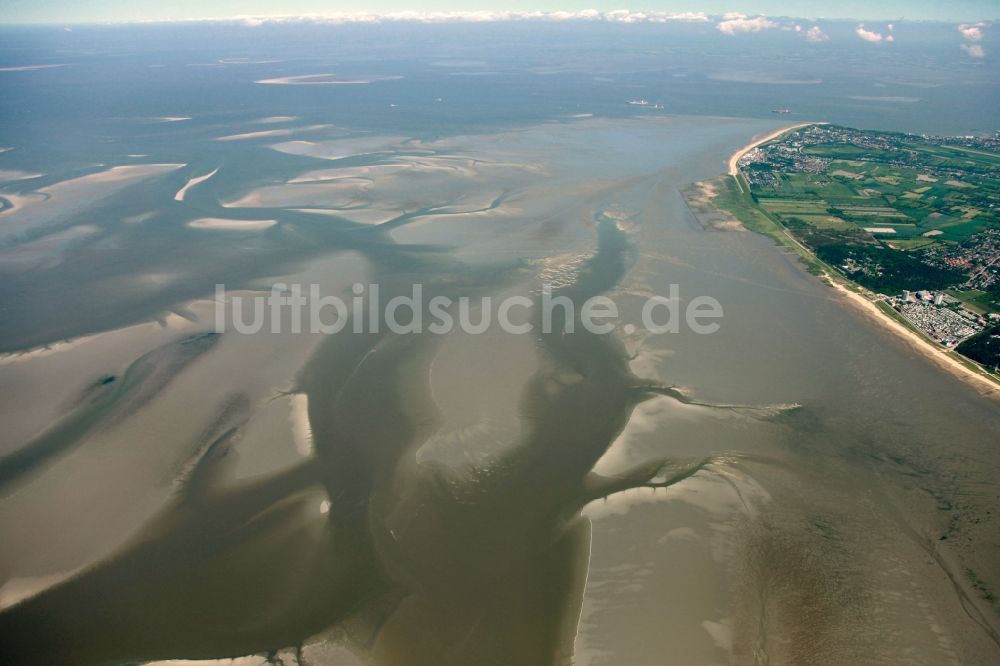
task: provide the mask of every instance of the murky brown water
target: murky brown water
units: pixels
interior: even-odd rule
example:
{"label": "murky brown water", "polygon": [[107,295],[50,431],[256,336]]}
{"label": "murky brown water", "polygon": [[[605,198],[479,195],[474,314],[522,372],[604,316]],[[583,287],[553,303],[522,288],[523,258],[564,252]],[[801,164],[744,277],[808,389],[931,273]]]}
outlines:
{"label": "murky brown water", "polygon": [[[95,663],[291,654],[298,648],[307,663],[344,663],[344,651],[371,664],[988,663],[1000,654],[993,594],[1000,572],[995,524],[1000,413],[995,404],[856,315],[764,238],[700,229],[677,189],[721,172],[728,153],[773,122],[682,118],[663,121],[584,121],[416,144],[386,137],[379,150],[336,140],[262,166],[285,181],[308,174],[308,184],[263,184],[228,166],[184,194],[193,210],[169,213],[158,232],[199,246],[199,261],[160,261],[155,298],[129,298],[115,281],[83,280],[78,290],[102,298],[102,317],[51,317],[9,329],[24,346],[87,333],[75,343],[3,360],[0,371],[6,440],[0,472],[1,655],[13,663]],[[482,335],[280,334],[204,336],[214,312],[210,287],[220,281],[245,294],[281,278],[345,295],[352,282],[379,283],[385,300],[419,282],[429,296],[536,294],[543,280],[578,302],[597,293],[613,297],[625,323],[638,324],[643,299],[679,284],[682,300],[712,295],[726,310],[718,333],[511,335],[492,329]],[[186,222],[204,217],[279,221],[268,230],[193,230]],[[173,203],[177,182],[156,181],[145,196]],[[126,228],[105,242],[151,252]],[[133,324],[180,300],[161,327]],[[131,280],[147,285],[152,270],[137,258]],[[344,162],[316,160],[346,152],[367,151]],[[346,182],[315,171],[345,169]],[[86,275],[86,252],[69,275]]]}

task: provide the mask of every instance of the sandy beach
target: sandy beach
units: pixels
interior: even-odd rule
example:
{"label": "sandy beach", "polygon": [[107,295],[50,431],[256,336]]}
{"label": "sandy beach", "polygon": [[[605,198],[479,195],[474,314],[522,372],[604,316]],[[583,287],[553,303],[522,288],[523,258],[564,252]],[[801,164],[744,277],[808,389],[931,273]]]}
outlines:
{"label": "sandy beach", "polygon": [[958,377],[973,385],[979,393],[1000,399],[1000,389],[995,382],[983,375],[972,370],[953,358],[943,348],[929,342],[915,332],[888,316],[877,307],[875,303],[864,296],[849,289],[837,281],[824,276],[830,285],[852,305],[888,330],[896,334],[906,341],[912,348]]}
{"label": "sandy beach", "polygon": [[735,152],[730,158],[728,164],[728,174],[734,176],[738,174],[738,160],[744,155],[758,146],[777,138],[786,133],[796,129],[813,125],[827,124],[823,122],[803,122],[784,127],[757,138]]}
{"label": "sandy beach", "polygon": [[[1000,388],[992,379],[972,370],[953,358],[942,348],[930,342],[885,314],[870,300],[862,295],[847,288],[825,274],[826,281],[840,294],[861,311],[870,316],[884,327],[900,336],[909,343],[911,347],[960,378],[976,386],[980,393],[1000,399]],[[793,130],[806,126],[827,124],[823,122],[805,122],[784,127],[756,138],[732,154],[728,163],[728,174],[735,177],[738,172],[738,162],[741,157],[758,146],[775,139]],[[805,251],[810,251],[790,235],[786,233],[788,237]]]}

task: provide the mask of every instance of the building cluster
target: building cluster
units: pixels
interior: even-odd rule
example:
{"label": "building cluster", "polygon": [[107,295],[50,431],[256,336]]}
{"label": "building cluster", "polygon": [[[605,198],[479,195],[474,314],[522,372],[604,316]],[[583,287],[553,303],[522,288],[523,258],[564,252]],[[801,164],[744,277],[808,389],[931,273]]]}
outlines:
{"label": "building cluster", "polygon": [[[773,190],[781,187],[783,173],[818,174],[809,181],[820,188],[845,174],[828,172],[833,159],[808,154],[808,147],[826,145],[853,146],[860,149],[852,159],[899,167],[918,172],[917,181],[927,183],[941,182],[954,189],[946,201],[935,201],[925,205],[938,213],[971,219],[980,214],[989,220],[998,204],[995,188],[985,186],[962,191],[969,179],[983,182],[984,176],[997,173],[992,167],[965,167],[960,159],[928,159],[927,145],[958,146],[995,153],[1000,152],[1000,133],[987,137],[937,137],[869,132],[830,125],[812,125],[788,134],[784,139],[759,146],[743,155],[737,163],[740,171],[755,190]],[[915,327],[947,348],[953,348],[986,328],[987,320],[964,307],[960,301],[941,291],[920,290],[891,297],[873,296],[876,300],[885,302]],[[923,249],[913,250],[912,256],[929,266],[956,271],[956,290],[990,290],[1000,284],[1000,228],[987,228],[960,242],[940,242]],[[876,256],[847,256],[839,267],[845,274],[856,279],[862,275],[874,278],[882,276],[886,269]],[[933,229],[924,235],[929,238],[946,232]],[[894,212],[890,206],[879,211]]]}
{"label": "building cluster", "polygon": [[[830,125],[813,125],[791,133],[781,141],[768,143],[751,150],[739,160],[738,167],[754,189],[763,190],[780,188],[782,173],[805,173],[820,174],[824,180],[832,159],[808,155],[803,150],[809,146],[827,144],[848,144],[865,150],[855,158],[859,160],[871,159],[866,155],[877,155],[878,162],[918,169],[926,183],[963,181],[964,172],[953,164],[946,167],[933,166],[909,147],[915,140],[926,144],[957,145],[988,151],[1000,152],[1000,134],[987,137],[918,137],[911,135],[870,132]],[[956,283],[955,287],[961,289],[989,290],[1000,283],[1000,228],[988,228],[959,243],[936,243],[926,249],[915,251],[914,255],[927,265],[961,271],[966,277],[966,281]],[[996,206],[994,194],[984,192],[968,203],[990,215]],[[847,274],[877,272],[879,268],[855,262],[843,267]],[[957,204],[952,204],[961,210],[967,210]],[[928,235],[943,233],[933,230]],[[822,186],[822,179],[815,183]]]}
{"label": "building cluster", "polygon": [[933,292],[925,290],[915,292],[905,291],[899,296],[888,299],[893,308],[911,323],[930,337],[946,347],[953,348],[966,339],[986,328],[986,321],[976,314],[958,305],[958,301],[944,292]]}
{"label": "building cluster", "polygon": [[960,285],[955,285],[963,289],[974,289],[986,291],[1000,283],[1000,229],[993,228],[977,233],[960,243],[936,245],[920,252],[921,260],[928,265],[961,270],[967,277],[966,281]]}
{"label": "building cluster", "polygon": [[848,276],[855,276],[859,273],[872,278],[879,278],[883,276],[885,272],[884,266],[873,257],[863,256],[859,259],[852,257],[847,257],[839,268]]}
{"label": "building cluster", "polygon": [[938,137],[870,132],[832,125],[812,125],[792,133],[782,140],[758,147],[742,156],[738,163],[741,172],[753,186],[772,189],[780,186],[779,173],[784,172],[825,174],[832,159],[806,155],[802,150],[812,145],[829,144],[847,144],[866,150],[851,159],[869,161],[866,151],[878,156],[878,163],[918,169],[927,176],[938,179],[962,179],[964,172],[954,165],[937,167],[929,164],[925,156],[920,155],[909,146],[915,141],[929,145],[959,146],[990,152],[1000,152],[1000,133],[987,137]]}
{"label": "building cluster", "polygon": [[824,174],[833,160],[804,154],[802,150],[806,146],[829,142],[836,139],[831,138],[824,126],[810,126],[791,134],[780,142],[773,142],[757,147],[743,155],[737,162],[740,171],[753,187],[774,189],[780,186],[780,172],[793,172],[819,174]]}
{"label": "building cluster", "polygon": [[976,150],[980,150],[990,152],[1000,152],[1000,131],[996,131],[991,136],[975,136],[945,137],[929,136],[923,137],[927,142],[938,145],[957,145]]}

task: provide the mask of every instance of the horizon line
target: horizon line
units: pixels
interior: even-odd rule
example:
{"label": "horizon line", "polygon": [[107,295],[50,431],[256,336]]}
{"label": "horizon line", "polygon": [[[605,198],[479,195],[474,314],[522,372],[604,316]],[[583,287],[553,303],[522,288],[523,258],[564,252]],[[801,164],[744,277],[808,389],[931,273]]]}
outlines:
{"label": "horizon line", "polygon": [[1000,18],[967,18],[951,20],[933,19],[909,19],[898,16],[887,16],[883,18],[815,17],[769,14],[747,14],[736,12],[713,14],[700,12],[634,11],[624,9],[604,11],[592,10],[570,11],[524,11],[492,10],[424,12],[412,11],[388,12],[341,12],[322,14],[273,14],[261,15],[239,14],[221,17],[198,17],[76,21],[0,21],[0,27],[87,27],[142,26],[181,24],[242,24],[247,27],[259,27],[268,24],[316,23],[330,25],[376,25],[384,23],[445,24],[454,23],[508,23],[531,22],[566,23],[570,22],[633,25],[641,24],[706,23],[725,20],[733,17],[756,18],[769,18],[831,23],[836,22],[852,23],[881,22],[957,25],[972,22],[1000,23]]}

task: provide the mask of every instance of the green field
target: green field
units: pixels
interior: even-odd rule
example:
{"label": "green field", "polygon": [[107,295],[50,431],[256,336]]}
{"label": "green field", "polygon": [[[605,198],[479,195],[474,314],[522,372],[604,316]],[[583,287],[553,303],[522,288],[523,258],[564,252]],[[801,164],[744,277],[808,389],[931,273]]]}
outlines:
{"label": "green field", "polygon": [[[900,135],[883,135],[894,137],[889,148],[876,150],[844,142],[821,143],[802,148],[801,154],[831,159],[822,169],[805,172],[792,168],[786,169],[779,163],[764,165],[772,179],[767,183],[755,182],[753,165],[747,170],[755,200],[781,224],[794,216],[814,226],[829,228],[840,227],[863,234],[865,227],[893,227],[898,238],[920,237],[937,229],[943,233],[927,238],[931,242],[959,241],[1000,222],[997,211],[1000,200],[1000,155],[958,146],[946,146],[921,143],[917,138]],[[798,133],[793,133],[774,144],[793,142]],[[929,242],[904,246],[908,249],[925,247]],[[889,234],[876,234],[889,241]]]}
{"label": "green field", "polygon": [[[938,289],[963,282],[962,264],[944,263],[949,253],[964,252],[970,238],[987,230],[1000,228],[1000,153],[910,135],[870,132],[833,126],[812,126],[788,133],[760,147],[749,163],[741,163],[741,173],[759,216],[820,257],[824,257],[852,279],[872,289],[889,294],[898,289]],[[996,147],[996,143],[971,145]]]}
{"label": "green field", "polygon": [[997,294],[976,290],[959,291],[957,290],[948,290],[948,293],[959,300],[969,309],[980,314],[1000,311],[1000,303]]}
{"label": "green field", "polygon": [[[740,175],[718,179],[713,204],[737,217],[749,230],[766,235],[799,256],[810,271],[859,292],[859,286],[891,296],[903,290],[944,290],[968,309],[981,315],[1000,312],[1000,282],[996,278],[1000,260],[1000,154],[913,137],[831,127],[828,134],[843,141],[814,141],[828,132],[825,127],[813,126],[786,134],[753,153],[750,164],[740,162]],[[959,350],[987,367],[989,371],[954,350],[947,354],[972,370],[1000,382],[1000,377],[992,372],[1000,362],[1000,347],[988,333],[1000,331],[997,326],[965,341]],[[887,301],[877,300],[879,309],[934,344],[926,335],[897,313]],[[978,282],[985,274],[992,282]]]}

